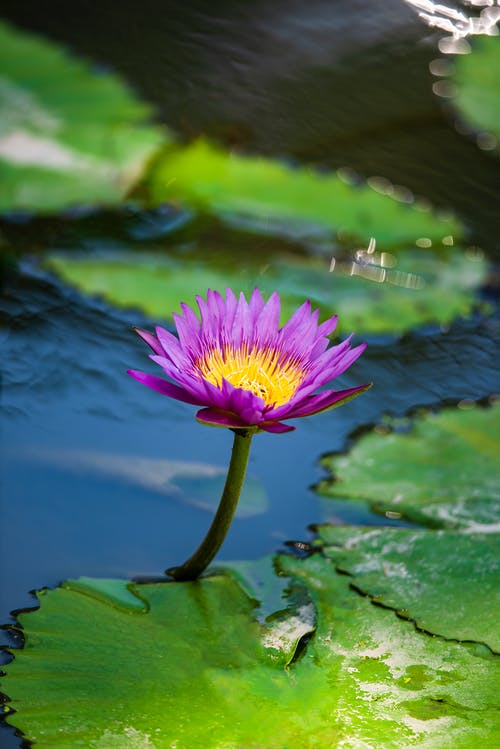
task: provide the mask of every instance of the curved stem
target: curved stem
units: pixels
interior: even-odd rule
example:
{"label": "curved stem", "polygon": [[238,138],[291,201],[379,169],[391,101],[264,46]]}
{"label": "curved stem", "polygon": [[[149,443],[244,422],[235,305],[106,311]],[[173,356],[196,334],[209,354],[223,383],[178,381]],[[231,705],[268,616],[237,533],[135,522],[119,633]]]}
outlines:
{"label": "curved stem", "polygon": [[231,457],[225,484],[218,509],[210,527],[204,539],[199,547],[189,559],[180,566],[169,569],[165,572],[176,580],[195,580],[211,562],[219,550],[226,536],[236,509],[244,480],[247,466],[253,430],[234,430],[234,440]]}

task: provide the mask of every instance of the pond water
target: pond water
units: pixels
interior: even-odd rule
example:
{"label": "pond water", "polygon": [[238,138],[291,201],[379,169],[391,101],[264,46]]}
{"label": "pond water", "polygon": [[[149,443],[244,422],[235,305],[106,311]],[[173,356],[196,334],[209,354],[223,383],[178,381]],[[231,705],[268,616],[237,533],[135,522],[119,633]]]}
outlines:
{"label": "pond water", "polygon": [[[146,353],[131,328],[155,324],[136,309],[121,310],[66,286],[39,263],[47,251],[168,254],[177,218],[160,211],[117,210],[56,218],[7,216],[0,226],[1,238],[20,261],[19,269],[5,271],[2,311],[3,384],[0,620],[8,624],[11,610],[34,605],[29,591],[80,575],[125,578],[158,574],[193,551],[208,525],[214,503],[201,474],[186,462],[225,467],[231,446],[231,434],[198,426],[190,406],[160,398],[125,375],[126,368],[147,368]],[[2,13],[21,27],[38,31],[123,74],[157,110],[159,120],[187,140],[201,133],[247,151],[335,168],[349,166],[365,178],[380,175],[429,199],[437,208],[452,209],[466,226],[468,244],[481,247],[492,263],[498,258],[498,158],[457,132],[447,106],[432,93],[428,66],[436,56],[436,35],[402,2],[256,2],[124,3],[74,4],[53,1],[49,14],[43,4],[5,0]],[[429,325],[403,335],[368,335],[368,351],[339,382],[339,388],[374,381],[373,389],[344,408],[301,422],[294,433],[285,436],[261,435],[254,441],[249,472],[259,502],[249,502],[233,525],[219,559],[253,559],[277,551],[287,540],[310,540],[309,525],[329,519],[341,523],[384,524],[399,522],[373,513],[363,504],[322,499],[310,489],[324,475],[318,463],[321,454],[344,449],[352,435],[390,415],[403,416],[418,408],[489,398],[498,386],[498,326],[494,318],[475,314],[444,327]],[[206,267],[229,268],[251,247],[255,236],[242,225],[232,230],[217,221],[188,216],[182,242]],[[260,234],[257,241],[264,254],[301,242]],[[1,725],[0,746],[21,746],[11,729]],[[484,299],[495,300],[497,289],[492,274],[481,293]]]}

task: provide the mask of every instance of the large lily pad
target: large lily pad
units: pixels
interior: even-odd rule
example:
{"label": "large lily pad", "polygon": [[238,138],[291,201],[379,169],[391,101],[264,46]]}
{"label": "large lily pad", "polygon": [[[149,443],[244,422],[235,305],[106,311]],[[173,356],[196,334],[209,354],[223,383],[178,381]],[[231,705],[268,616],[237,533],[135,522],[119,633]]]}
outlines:
{"label": "large lily pad", "polygon": [[114,204],[120,201],[140,175],[148,159],[165,138],[158,128],[144,124],[151,112],[148,106],[134,97],[118,77],[109,73],[98,73],[87,63],[70,56],[57,45],[2,23],[0,27],[0,211],[28,210],[42,212],[53,211],[77,204],[98,203]]}
{"label": "large lily pad", "polygon": [[[455,61],[454,68],[454,73],[451,79],[454,85],[455,93],[454,103],[463,118],[478,132],[491,134],[495,139],[490,143],[493,147],[495,140],[498,149],[500,138],[500,98],[498,93],[500,89],[500,38],[496,36],[481,36],[473,40],[473,49],[471,54],[458,56]],[[484,138],[478,142],[485,144]]]}
{"label": "large lily pad", "polygon": [[421,628],[449,639],[483,642],[496,652],[500,652],[500,634],[497,626],[500,616],[500,537],[495,534],[466,534],[448,531],[429,531],[387,528],[357,530],[324,526],[320,530],[320,535],[327,547],[324,552],[333,559],[339,568],[354,576],[356,586],[379,602],[398,611],[401,615],[411,619]]}
{"label": "large lily pad", "polygon": [[[194,303],[194,294],[209,287],[224,291],[227,286],[249,293],[256,285],[266,294],[276,289],[281,293],[283,317],[288,317],[308,297],[325,317],[340,311],[343,331],[400,333],[414,327],[432,323],[447,324],[457,317],[469,314],[475,303],[474,293],[485,277],[486,263],[482,258],[453,249],[453,259],[440,257],[439,253],[428,250],[398,252],[398,266],[385,282],[381,282],[380,268],[370,268],[354,262],[349,264],[349,272],[329,272],[330,260],[293,255],[275,255],[265,262],[248,257],[241,257],[235,265],[233,255],[224,259],[216,266],[201,257],[190,257],[184,253],[179,257],[130,253],[119,256],[56,254],[49,255],[45,263],[64,280],[88,293],[103,296],[107,301],[122,307],[139,308],[154,318],[161,319],[178,309],[180,302]],[[372,280],[374,271],[378,280]]]}
{"label": "large lily pad", "polygon": [[[392,611],[370,605],[368,598],[352,596],[349,577],[334,575],[326,560],[319,554],[303,561],[290,557],[281,557],[279,563],[282,574],[292,575],[306,583],[318,606],[317,631],[307,650],[307,661],[320,663],[320,671],[329,673],[329,688],[335,692],[334,719],[338,721],[340,730],[337,744],[319,743],[321,749],[333,746],[354,748],[378,746],[390,749],[415,746],[430,749],[474,748],[482,737],[495,736],[500,724],[497,713],[488,709],[497,703],[493,685],[499,661],[481,646],[464,646],[420,633],[408,622],[397,618]],[[316,678],[313,669],[307,675]]]}
{"label": "large lily pad", "polygon": [[488,408],[447,409],[437,414],[430,413],[415,419],[410,431],[401,433],[376,429],[360,438],[348,455],[333,455],[323,458],[323,464],[335,477],[321,481],[317,489],[323,494],[336,497],[362,499],[369,501],[374,511],[401,515],[411,520],[440,527],[465,529],[476,532],[498,531],[500,520],[500,475],[498,459],[500,452],[500,402]]}
{"label": "large lily pad", "polygon": [[335,174],[321,174],[305,167],[293,169],[279,162],[261,157],[244,156],[234,152],[226,152],[201,139],[186,147],[170,147],[157,163],[149,181],[152,198],[158,202],[180,200],[233,221],[238,217],[251,220],[250,226],[256,231],[288,235],[317,234],[319,229],[342,238],[355,238],[366,243],[373,235],[382,247],[411,243],[422,237],[439,240],[446,236],[460,234],[460,226],[455,219],[438,217],[426,208],[408,204],[365,185],[355,186],[344,181]]}
{"label": "large lily pad", "polygon": [[[319,555],[304,561],[283,557],[278,562],[278,573],[292,578],[277,626],[270,614],[262,625],[256,620],[256,602],[228,574],[209,577],[195,583],[128,584],[123,581],[76,581],[40,595],[40,610],[20,616],[26,640],[25,650],[15,652],[4,686],[17,712],[7,718],[42,749],[62,747],[168,749],[252,748],[329,749],[378,745],[388,749],[404,747],[473,749],[480,743],[491,744],[498,726],[490,709],[496,700],[495,663],[486,649],[445,642],[416,631],[409,623],[395,617],[393,612],[378,608],[349,588],[349,577],[337,575],[331,562]],[[286,654],[303,615],[301,595],[294,603],[294,591],[308,589],[315,603],[318,629],[299,659],[276,658],[281,649]],[[287,629],[286,610],[293,624]],[[247,572],[245,587],[252,583]]]}

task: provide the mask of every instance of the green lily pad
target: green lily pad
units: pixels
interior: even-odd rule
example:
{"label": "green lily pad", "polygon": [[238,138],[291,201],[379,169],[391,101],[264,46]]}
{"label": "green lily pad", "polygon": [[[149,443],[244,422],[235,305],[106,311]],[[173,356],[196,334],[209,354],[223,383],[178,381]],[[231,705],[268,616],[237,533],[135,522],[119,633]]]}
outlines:
{"label": "green lily pad", "polygon": [[324,552],[335,561],[337,567],[353,576],[356,587],[383,605],[397,610],[400,615],[415,621],[417,626],[429,632],[451,639],[486,643],[493,651],[500,652],[500,633],[497,626],[500,616],[500,536],[496,534],[467,534],[449,531],[428,531],[393,528],[365,529],[336,528],[332,526],[321,526],[320,537],[327,546]]}
{"label": "green lily pad", "polygon": [[312,635],[316,628],[316,607],[306,585],[296,584],[290,587],[290,581],[281,575],[270,557],[265,557],[259,560],[250,562],[239,561],[223,565],[222,572],[230,572],[231,576],[239,583],[245,593],[260,605],[254,614],[264,627],[260,637],[264,646],[274,662],[286,667],[290,665],[300,651],[301,642]]}
{"label": "green lily pad", "polygon": [[[306,583],[318,606],[317,632],[307,648],[306,664],[319,663],[317,671],[304,669],[304,676],[311,677],[311,689],[319,671],[329,675],[328,689],[335,692],[334,718],[341,729],[336,743],[318,742],[317,747],[383,747],[389,749],[405,747],[475,749],[483,736],[492,740],[500,726],[498,715],[492,707],[498,703],[494,685],[499,662],[484,646],[454,643],[416,631],[412,624],[395,616],[394,612],[371,604],[368,598],[352,595],[349,577],[335,575],[324,557],[318,554],[306,560],[298,560],[292,557],[280,557],[278,565],[282,572]],[[308,688],[304,679],[303,692]]]}
{"label": "green lily pad", "polygon": [[427,414],[416,419],[408,433],[384,432],[378,428],[360,438],[347,455],[333,455],[325,457],[322,462],[335,478],[321,481],[317,487],[320,493],[328,496],[368,500],[375,511],[405,517],[413,521],[439,527],[463,529],[478,532],[498,531],[500,521],[500,473],[498,459],[500,452],[500,402],[488,408],[446,409],[437,414]]}
{"label": "green lily pad", "polygon": [[280,234],[285,236],[310,233],[314,236],[320,228],[329,235],[334,234],[340,238],[355,238],[365,243],[373,236],[382,247],[411,243],[422,237],[439,240],[448,235],[458,236],[462,229],[454,218],[437,216],[425,208],[405,203],[389,195],[378,192],[366,185],[358,186],[345,182],[336,174],[321,174],[307,167],[291,168],[279,162],[261,157],[244,156],[234,152],[227,152],[201,139],[186,147],[170,147],[158,161],[148,181],[152,199],[157,202],[181,200],[202,210],[233,221],[238,217],[252,221],[249,225],[256,231]]}
{"label": "green lily pad", "polygon": [[339,312],[342,330],[348,332],[373,333],[378,332],[398,334],[423,324],[447,324],[457,317],[469,315],[475,303],[475,292],[485,277],[487,264],[481,257],[471,255],[455,248],[450,258],[443,258],[432,250],[398,252],[398,264],[385,282],[370,280],[370,273],[378,270],[373,265],[371,270],[353,261],[339,271],[329,272],[330,260],[294,255],[273,255],[265,264],[249,257],[242,257],[235,266],[233,254],[215,267],[198,252],[197,257],[183,254],[178,257],[127,253],[120,256],[52,254],[46,258],[45,265],[65,281],[87,293],[102,296],[109,302],[121,307],[136,308],[157,319],[163,319],[177,309],[182,301],[193,305],[196,292],[202,293],[209,287],[224,292],[227,286],[250,293],[256,285],[266,294],[278,289],[281,297],[283,318],[287,318],[308,297],[325,317]]}
{"label": "green lily pad", "polygon": [[69,55],[58,45],[2,23],[0,27],[0,211],[22,210],[48,212],[80,204],[97,203],[114,204],[120,202],[141,173],[147,161],[166,136],[158,128],[144,124],[151,114],[150,107],[135,98],[118,77],[109,73],[96,73],[90,64]]}
{"label": "green lily pad", "polygon": [[42,749],[72,748],[211,749],[277,749],[341,749],[375,745],[390,749],[404,747],[474,749],[480,744],[492,745],[499,726],[491,709],[496,702],[498,665],[485,647],[463,645],[428,636],[350,589],[348,577],[337,574],[331,561],[318,554],[305,561],[281,556],[277,573],[290,578],[283,607],[295,618],[298,611],[292,600],[295,591],[307,588],[316,608],[317,630],[300,657],[294,661],[274,657],[281,651],[287,652],[286,618],[281,619],[283,639],[275,638],[269,649],[269,628],[257,622],[255,594],[250,597],[231,575],[246,575],[246,585],[251,585],[248,570],[205,578],[195,583],[132,584],[120,581],[93,584],[90,579],[66,583],[64,587],[40,595],[40,610],[20,615],[26,643],[8,666],[4,687],[16,712],[6,718]]}
{"label": "green lily pad", "polygon": [[498,150],[500,139],[500,99],[498,93],[500,89],[500,38],[496,36],[481,36],[473,39],[473,48],[470,54],[457,56],[454,62],[454,73],[450,79],[453,83],[455,95],[453,102],[466,122],[481,133],[489,133],[493,138],[489,143],[482,138],[479,143],[490,148],[496,146]]}

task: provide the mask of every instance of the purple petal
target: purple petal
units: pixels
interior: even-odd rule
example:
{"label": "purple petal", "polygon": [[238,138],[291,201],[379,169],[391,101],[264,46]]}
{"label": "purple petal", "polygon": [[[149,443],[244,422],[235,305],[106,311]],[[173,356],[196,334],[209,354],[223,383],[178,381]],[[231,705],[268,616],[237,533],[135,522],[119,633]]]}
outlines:
{"label": "purple petal", "polygon": [[252,324],[249,307],[245,297],[243,293],[240,293],[233,324],[232,337],[232,342],[234,346],[238,348],[244,341],[249,339],[252,331]]}
{"label": "purple petal", "polygon": [[198,384],[204,389],[204,397],[203,401],[206,405],[210,405],[218,409],[225,410],[229,410],[229,401],[230,395],[226,392],[225,388],[220,387],[202,378]]}
{"label": "purple petal", "polygon": [[239,388],[234,388],[230,386],[232,389],[229,400],[230,411],[236,414],[248,425],[255,425],[263,420],[263,414],[265,407],[263,399],[259,397],[252,392]]}
{"label": "purple petal", "polygon": [[307,396],[304,401],[293,408],[286,414],[286,419],[291,418],[302,417],[311,415],[340,406],[369,389],[372,383],[340,391],[327,390],[313,396]]}
{"label": "purple petal", "polygon": [[249,309],[252,327],[255,329],[256,324],[260,314],[264,307],[264,301],[261,294],[259,289],[255,288],[252,294],[249,305]]}
{"label": "purple petal", "polygon": [[199,387],[199,378],[192,367],[188,367],[180,369],[166,357],[150,355],[151,360],[161,366],[167,376],[176,383],[190,392],[196,397],[200,397],[198,396],[205,391]]}
{"label": "purple petal", "polygon": [[306,300],[294,313],[290,319],[286,323],[281,330],[284,336],[288,335],[300,325],[304,322],[303,321],[309,317],[311,312],[311,304],[309,300]]}
{"label": "purple petal", "polygon": [[329,336],[335,329],[337,325],[338,321],[338,316],[334,315],[319,325],[318,330],[318,336]]}
{"label": "purple petal", "polygon": [[320,387],[332,381],[349,367],[353,361],[363,352],[366,343],[350,351],[349,346],[349,339],[330,349],[320,356],[314,363],[295,393],[287,403],[269,410],[267,415],[275,419],[280,419],[288,415],[292,409],[301,404],[306,397],[310,396]]}
{"label": "purple petal", "polygon": [[178,339],[168,331],[158,325],[156,328],[156,334],[164,353],[178,368],[182,369],[190,364],[190,360],[182,348]]}
{"label": "purple petal", "polygon": [[210,425],[231,428],[248,428],[248,425],[244,423],[234,415],[211,408],[204,408],[196,413],[196,419],[201,422]]}
{"label": "purple petal", "polygon": [[280,339],[285,343],[287,340],[292,339],[296,336],[297,331],[302,329],[310,324],[311,314],[311,304],[309,300],[307,300],[299,307],[283,327],[280,331]]}
{"label": "purple petal", "polygon": [[201,296],[196,296],[196,301],[200,312],[201,320],[201,335],[209,340],[214,338],[217,332],[214,328],[212,317],[208,304]]}
{"label": "purple petal", "polygon": [[218,291],[214,291],[214,296],[215,302],[217,306],[219,315],[219,319],[223,322],[226,317],[227,313],[226,302],[222,296]]}
{"label": "purple petal", "polygon": [[217,292],[211,289],[208,289],[207,294],[207,306],[211,316],[219,328],[220,314],[220,309],[218,303],[217,296]]}
{"label": "purple petal", "polygon": [[127,374],[143,384],[160,393],[180,401],[188,403],[192,405],[203,405],[203,400],[196,399],[184,389],[167,381],[162,378],[135,370],[127,370]]}
{"label": "purple petal", "polygon": [[330,339],[326,337],[320,337],[311,345],[309,353],[309,360],[313,362],[319,358],[327,349],[330,343]]}
{"label": "purple petal", "polygon": [[284,424],[280,422],[270,422],[259,424],[259,428],[266,432],[278,434],[294,431],[296,427]]}
{"label": "purple petal", "polygon": [[148,344],[155,353],[159,354],[163,354],[163,349],[159,341],[156,336],[152,333],[142,329],[136,327],[134,329],[137,334]]}
{"label": "purple petal", "polygon": [[199,339],[201,326],[198,318],[192,309],[187,305],[181,302],[182,316],[174,313],[173,317],[177,330],[181,346],[185,349],[192,350],[197,348],[196,344]]}
{"label": "purple petal", "polygon": [[220,345],[224,343],[227,337],[225,330],[225,326],[227,321],[226,304],[219,292],[209,289],[207,293],[207,308],[208,308],[211,320],[211,327],[209,333],[212,337],[212,340]]}
{"label": "purple petal", "polygon": [[263,341],[265,341],[276,335],[279,326],[280,310],[280,298],[278,292],[273,292],[268,301],[262,310],[258,319],[258,328],[259,338]]}
{"label": "purple petal", "polygon": [[233,290],[227,287],[226,292],[225,312],[223,319],[223,327],[224,333],[229,341],[232,332],[237,306],[237,300]]}
{"label": "purple petal", "polygon": [[318,327],[315,340],[311,346],[309,356],[310,360],[315,360],[326,350],[331,340],[327,336],[333,332],[337,324],[338,318],[335,314],[333,317],[327,320]]}
{"label": "purple petal", "polygon": [[311,311],[311,307],[310,302],[305,302],[294,314],[288,322],[279,332],[279,346],[285,351],[301,358],[309,358],[311,349],[316,339],[318,327],[317,322],[319,314],[319,310]]}
{"label": "purple petal", "polygon": [[349,339],[338,346],[330,349],[320,356],[313,365],[310,372],[305,379],[300,387],[298,392],[303,395],[311,393],[316,389],[332,381],[346,371],[363,352],[366,347],[366,342],[352,349],[349,348]]}

